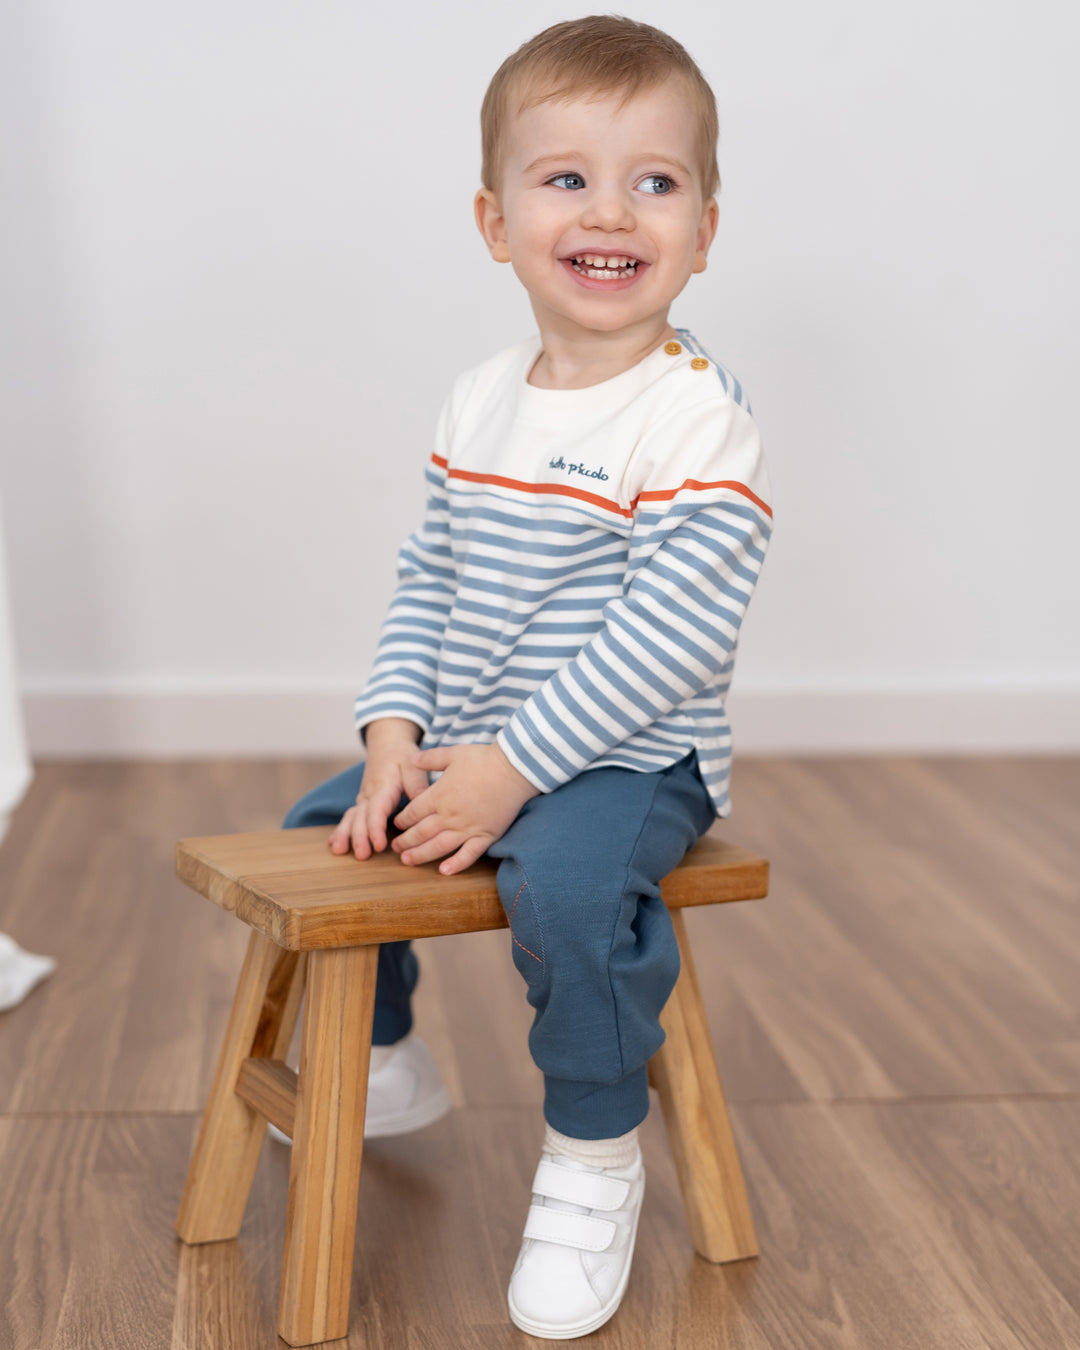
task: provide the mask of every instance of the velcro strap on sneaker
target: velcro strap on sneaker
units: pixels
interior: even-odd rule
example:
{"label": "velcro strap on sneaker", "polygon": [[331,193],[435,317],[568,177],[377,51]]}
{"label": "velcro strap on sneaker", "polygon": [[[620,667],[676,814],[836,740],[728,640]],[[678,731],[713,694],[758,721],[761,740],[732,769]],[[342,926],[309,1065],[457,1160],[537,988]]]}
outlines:
{"label": "velcro strap on sneaker", "polygon": [[569,1168],[547,1159],[540,1159],[532,1185],[533,1193],[580,1205],[588,1209],[610,1211],[619,1210],[625,1206],[630,1192],[630,1183],[625,1180]]}
{"label": "velcro strap on sneaker", "polygon": [[524,1231],[524,1238],[546,1241],[578,1249],[596,1252],[604,1251],[609,1247],[616,1233],[616,1225],[614,1221],[576,1214],[531,1204]]}

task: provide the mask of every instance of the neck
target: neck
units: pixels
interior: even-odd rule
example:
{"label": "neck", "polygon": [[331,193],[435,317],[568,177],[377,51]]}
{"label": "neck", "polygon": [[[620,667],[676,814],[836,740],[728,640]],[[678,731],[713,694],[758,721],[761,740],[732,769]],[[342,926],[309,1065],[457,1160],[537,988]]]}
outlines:
{"label": "neck", "polygon": [[659,346],[677,335],[664,313],[645,323],[608,333],[585,330],[567,331],[540,323],[542,350],[528,376],[528,383],[535,387],[553,389],[574,389],[585,388],[615,377],[637,364]]}

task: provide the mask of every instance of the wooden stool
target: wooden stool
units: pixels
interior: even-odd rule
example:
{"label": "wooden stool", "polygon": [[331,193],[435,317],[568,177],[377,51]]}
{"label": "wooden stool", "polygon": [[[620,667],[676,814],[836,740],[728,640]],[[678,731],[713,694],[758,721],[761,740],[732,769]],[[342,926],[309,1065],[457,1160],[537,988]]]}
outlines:
{"label": "wooden stool", "polygon": [[[483,857],[463,872],[444,877],[436,862],[406,868],[390,850],[362,861],[328,852],[328,826],[182,840],[177,847],[177,874],[188,885],[253,928],[179,1210],[175,1231],[190,1245],[238,1236],[268,1120],[293,1138],[278,1327],[280,1336],[294,1347],[346,1336],[379,943],[507,927],[496,887],[496,861]],[[649,1063],[650,1083],[658,1090],[695,1249],[710,1262],[726,1262],[758,1254],[753,1225],[680,907],[763,897],[768,887],[768,861],[707,833],[661,885],[678,938],[682,971],[661,1019],[667,1041]],[[284,1063],[307,981],[299,1075]]]}

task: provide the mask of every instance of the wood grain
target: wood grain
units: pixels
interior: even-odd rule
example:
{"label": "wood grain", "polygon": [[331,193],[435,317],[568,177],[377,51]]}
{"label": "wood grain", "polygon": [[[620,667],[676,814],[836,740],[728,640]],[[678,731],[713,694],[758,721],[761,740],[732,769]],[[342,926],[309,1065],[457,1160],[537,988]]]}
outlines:
{"label": "wood grain", "polygon": [[[508,926],[495,884],[497,862],[484,857],[463,872],[444,877],[438,870],[438,861],[406,868],[393,852],[377,853],[365,860],[328,852],[329,827],[320,827],[181,840],[176,847],[176,874],[185,884],[285,948],[307,950],[488,930]],[[704,836],[662,884],[662,895],[669,906],[688,906],[764,897],[768,890],[768,860],[711,834]]]}
{"label": "wood grain", "polygon": [[345,1336],[348,1328],[354,1241],[378,955],[377,945],[315,952],[309,958],[289,1187],[278,1330],[289,1345],[300,1346]]}
{"label": "wood grain", "polygon": [[[693,1253],[673,1159],[658,1108],[642,1127],[648,1182],[632,1278],[617,1317],[589,1339],[601,1350],[1075,1350],[1080,1306],[1080,1044],[1076,971],[1080,945],[1080,759],[1005,758],[737,760],[730,835],[772,861],[769,903],[684,911],[760,1243],[760,1259],[713,1266]],[[274,1345],[291,1148],[264,1144],[239,1240],[185,1248],[170,1229],[245,950],[246,931],[226,912],[197,900],[173,875],[175,838],[273,830],[296,797],[346,764],[314,761],[43,764],[0,850],[0,929],[59,960],[58,970],[0,1024],[0,1350],[259,1350]],[[418,941],[417,1027],[445,1069],[457,1110],[415,1135],[365,1144],[346,1347],[401,1346],[413,1350],[517,1350],[525,1342],[506,1317],[505,1288],[517,1253],[542,1133],[542,1082],[525,1048],[531,1018],[505,930]]]}
{"label": "wood grain", "polygon": [[671,914],[680,953],[681,972],[661,1018],[667,1040],[649,1064],[650,1081],[657,1089],[696,1252],[711,1262],[728,1262],[758,1255],[758,1248],[744,1180],[701,999],[692,952],[681,910]]}
{"label": "wood grain", "polygon": [[[388,942],[506,925],[491,865],[390,896],[378,887],[402,878],[393,855],[372,858],[358,871],[354,859],[328,853],[325,829],[282,831],[185,841],[177,847],[178,877],[255,927],[178,1217],[177,1232],[188,1243],[236,1234],[254,1170],[258,1126],[267,1119],[294,1139],[278,1333],[292,1346],[345,1336],[349,1319],[353,1222],[348,1210],[358,1187],[369,1042],[375,995],[379,943],[353,947],[358,931]],[[753,1225],[681,912],[671,911],[683,967],[663,1020],[667,1043],[656,1058],[655,1079],[668,1125],[695,1246],[706,1259],[721,1262],[757,1255]],[[662,884],[662,891],[687,903],[757,898],[767,886],[767,862],[728,843],[706,837]],[[277,1058],[287,1044],[301,992],[296,960],[275,960],[265,951],[270,937],[290,948],[305,947],[311,982],[306,1001],[313,1028],[305,1018],[299,1076]]]}
{"label": "wood grain", "polygon": [[248,1058],[241,1063],[235,1087],[236,1094],[256,1111],[291,1138],[294,1132],[298,1074],[282,1060],[255,1058]]}
{"label": "wood grain", "polygon": [[285,1057],[300,1001],[298,991],[302,974],[299,955],[277,947],[260,933],[252,932],[245,960],[176,1219],[176,1233],[188,1244],[225,1240],[238,1235],[267,1123],[236,1091],[239,1073],[253,1052],[273,1059]]}

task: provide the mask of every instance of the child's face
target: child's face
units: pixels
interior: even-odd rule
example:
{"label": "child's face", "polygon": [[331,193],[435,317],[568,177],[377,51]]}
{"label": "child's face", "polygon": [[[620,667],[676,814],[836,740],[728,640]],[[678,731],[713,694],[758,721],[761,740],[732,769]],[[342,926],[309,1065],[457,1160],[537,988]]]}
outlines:
{"label": "child's face", "polygon": [[714,198],[704,203],[688,98],[680,82],[672,80],[634,98],[619,112],[615,96],[586,101],[542,103],[517,116],[506,129],[500,193],[482,189],[476,196],[477,221],[494,259],[510,262],[529,295],[540,328],[569,337],[666,326],[668,308],[693,273],[703,270],[719,214]]}

